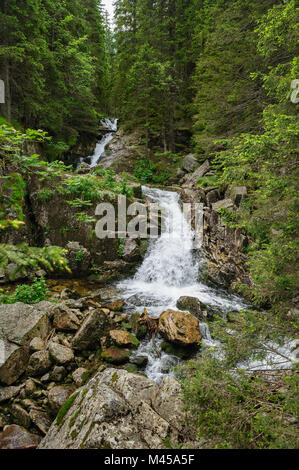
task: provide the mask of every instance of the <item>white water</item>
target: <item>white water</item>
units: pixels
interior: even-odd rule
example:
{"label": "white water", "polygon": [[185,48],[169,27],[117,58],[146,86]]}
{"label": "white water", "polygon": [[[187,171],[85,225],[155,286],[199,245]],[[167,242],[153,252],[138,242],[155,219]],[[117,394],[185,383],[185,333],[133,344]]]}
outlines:
{"label": "white water", "polygon": [[116,131],[117,131],[117,119],[103,118],[101,121],[101,123],[106,130],[111,132],[109,132],[102,137],[100,141],[96,144],[96,147],[94,152],[92,156],[88,157],[90,161],[90,165],[91,167],[95,167],[98,163],[101,158],[106,155],[105,150],[106,146],[110,143],[114,136]]}
{"label": "white water", "polygon": [[[165,210],[165,230],[159,238],[151,240],[144,261],[133,278],[118,283],[118,287],[122,290],[122,295],[125,299],[129,312],[140,311],[146,308],[152,317],[157,317],[165,310],[169,308],[176,309],[176,302],[180,296],[191,296],[196,297],[210,308],[223,312],[240,310],[246,308],[246,304],[238,297],[226,293],[222,294],[197,280],[199,268],[202,261],[193,250],[193,243],[194,233],[185,218],[181,209],[179,195],[175,192],[143,187],[143,193]],[[178,358],[171,356],[158,349],[162,340],[158,337],[155,342],[151,341],[143,341],[136,354],[147,355],[149,361],[145,372],[151,379],[159,381],[178,362]],[[215,344],[210,336],[208,325],[204,323],[200,323],[203,344],[212,345]]]}

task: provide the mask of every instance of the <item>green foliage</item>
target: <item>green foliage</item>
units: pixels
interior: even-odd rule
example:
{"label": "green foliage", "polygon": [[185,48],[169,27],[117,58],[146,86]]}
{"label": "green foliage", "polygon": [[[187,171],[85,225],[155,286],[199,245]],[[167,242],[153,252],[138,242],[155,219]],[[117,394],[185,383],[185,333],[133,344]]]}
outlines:
{"label": "green foliage", "polygon": [[122,238],[119,239],[118,255],[121,258],[123,254],[123,251],[124,239]]}
{"label": "green foliage", "polygon": [[71,407],[72,407],[73,403],[80,392],[75,392],[70,396],[62,406],[58,412],[56,419],[56,424],[59,426],[61,424],[64,417]]}
{"label": "green foliage", "polygon": [[48,295],[49,290],[48,290],[46,282],[43,278],[35,278],[31,285],[25,284],[18,285],[13,294],[9,295],[0,295],[0,304],[11,304],[17,302],[21,302],[29,304],[37,303],[43,300],[46,300]]}

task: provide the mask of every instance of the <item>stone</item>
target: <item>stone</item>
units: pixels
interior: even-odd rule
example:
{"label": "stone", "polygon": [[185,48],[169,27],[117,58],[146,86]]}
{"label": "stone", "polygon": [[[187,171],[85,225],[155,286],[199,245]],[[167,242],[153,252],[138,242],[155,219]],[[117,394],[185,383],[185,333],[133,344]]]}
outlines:
{"label": "stone", "polygon": [[121,347],[125,346],[129,347],[133,347],[137,348],[139,345],[139,340],[133,335],[126,331],[118,330],[110,330],[109,334],[111,339],[113,340],[114,344]]}
{"label": "stone", "polygon": [[82,273],[88,272],[91,262],[91,255],[89,251],[82,245],[76,241],[69,241],[66,246],[68,252],[66,256],[68,260],[69,267],[74,275],[78,275]]}
{"label": "stone", "polygon": [[184,427],[181,423],[185,417],[181,395],[181,389],[179,383],[173,378],[168,378],[159,385],[141,374],[131,373],[124,370],[109,368],[95,375],[85,386],[81,388],[72,405],[65,415],[62,423],[58,424],[54,420],[48,433],[43,439],[39,446],[40,449],[133,449],[165,449],[165,437],[175,442],[180,442],[184,448],[185,439],[190,439],[190,435],[184,434]]}
{"label": "stone", "polygon": [[145,321],[143,315],[137,312],[134,313],[130,315],[129,323],[131,327],[132,331],[138,339],[140,339],[145,337],[147,332],[147,326]]}
{"label": "stone", "polygon": [[194,173],[186,175],[184,179],[183,187],[187,187],[191,188],[192,187],[197,183],[198,179],[202,177],[207,173],[210,168],[210,164],[208,160],[206,160],[201,166],[194,171]]}
{"label": "stone", "polygon": [[19,393],[20,391],[23,387],[21,384],[20,386],[16,386],[0,387],[0,403],[6,402],[12,398],[16,397]]}
{"label": "stone", "polygon": [[186,311],[184,310],[186,310],[194,315],[194,316],[199,317],[203,317],[202,310],[204,307],[201,303],[198,298],[194,297],[186,296],[182,296],[177,300],[176,307],[180,310]]}
{"label": "stone", "polygon": [[53,413],[56,415],[61,407],[72,393],[74,392],[73,387],[65,386],[53,386],[49,392],[48,397],[50,407]]}
{"label": "stone", "polygon": [[53,342],[49,342],[48,346],[48,350],[51,358],[55,364],[62,365],[66,364],[70,362],[74,359],[74,355],[73,350],[63,345]]}
{"label": "stone", "polygon": [[234,207],[234,204],[232,200],[230,199],[225,199],[216,202],[212,204],[212,209],[215,211],[217,211],[219,208],[230,209]]}
{"label": "stone", "polygon": [[11,411],[14,418],[15,423],[25,428],[29,428],[31,423],[31,420],[29,415],[26,410],[24,410],[21,406],[17,404],[13,404],[11,408]]}
{"label": "stone", "polygon": [[44,342],[41,338],[37,337],[36,337],[34,338],[33,338],[29,345],[29,348],[31,352],[35,352],[43,350],[45,346]]}
{"label": "stone", "polygon": [[80,328],[75,335],[72,341],[72,345],[75,350],[84,350],[95,349],[98,347],[100,338],[104,335],[105,331],[109,328],[110,324],[110,320],[106,313],[99,309],[94,309],[88,316],[84,321]]}
{"label": "stone", "polygon": [[63,304],[61,304],[55,308],[53,318],[53,325],[57,330],[68,331],[77,331],[80,326],[80,321],[77,316],[70,308]]}
{"label": "stone", "polygon": [[30,358],[27,370],[29,375],[36,376],[42,375],[46,373],[51,367],[52,363],[51,361],[49,352],[45,350],[41,351],[38,351],[34,353],[30,356]]}
{"label": "stone", "polygon": [[120,311],[122,310],[125,303],[126,302],[122,299],[117,299],[103,303],[103,307],[110,309],[108,310],[116,311]]}
{"label": "stone", "polygon": [[41,440],[39,436],[28,432],[25,428],[14,424],[6,426],[3,431],[0,435],[0,449],[27,449],[36,448]]}
{"label": "stone", "polygon": [[102,359],[106,361],[107,362],[115,364],[121,364],[127,362],[129,359],[131,354],[130,350],[123,348],[119,348],[112,346],[112,347],[108,348],[104,351],[101,354]]}
{"label": "stone", "polygon": [[79,367],[81,368],[77,368],[72,374],[72,377],[75,383],[78,387],[82,386],[85,382],[87,377],[88,377],[89,373],[87,369],[83,367]]}
{"label": "stone", "polygon": [[195,170],[195,168],[199,165],[197,160],[194,155],[195,154],[189,154],[183,158],[182,167],[186,172],[191,172]]}
{"label": "stone", "polygon": [[0,342],[3,346],[3,358],[0,350],[0,382],[9,385],[13,384],[26,370],[29,359],[29,345],[33,338],[38,337],[45,339],[48,335],[50,331],[50,325],[49,316],[54,304],[44,301],[33,305],[29,305],[18,302],[7,305],[0,305]]}
{"label": "stone", "polygon": [[31,409],[29,413],[30,419],[39,430],[40,431],[45,435],[48,431],[51,425],[51,421],[46,413],[35,409]]}
{"label": "stone", "polygon": [[233,187],[230,192],[231,198],[233,202],[236,206],[238,206],[243,202],[247,195],[247,190],[246,186],[235,186],[237,187]]}
{"label": "stone", "polygon": [[137,356],[130,357],[130,358],[129,362],[135,365],[136,365],[141,368],[145,368],[148,363],[148,356],[144,355],[135,355]]}
{"label": "stone", "polygon": [[122,257],[125,261],[132,262],[136,262],[141,259],[141,256],[139,247],[137,243],[134,239],[130,238],[125,238],[123,244],[122,253]]}
{"label": "stone", "polygon": [[26,380],[25,385],[25,395],[27,396],[31,396],[32,394],[36,389],[36,385],[34,381],[30,378]]}
{"label": "stone", "polygon": [[159,333],[168,341],[184,346],[194,346],[201,342],[201,338],[198,320],[191,314],[179,311],[175,311],[170,309],[162,313],[159,318],[158,329]]}
{"label": "stone", "polygon": [[207,203],[210,207],[213,203],[215,203],[220,199],[220,195],[218,189],[214,189],[214,190],[208,192],[206,196]]}

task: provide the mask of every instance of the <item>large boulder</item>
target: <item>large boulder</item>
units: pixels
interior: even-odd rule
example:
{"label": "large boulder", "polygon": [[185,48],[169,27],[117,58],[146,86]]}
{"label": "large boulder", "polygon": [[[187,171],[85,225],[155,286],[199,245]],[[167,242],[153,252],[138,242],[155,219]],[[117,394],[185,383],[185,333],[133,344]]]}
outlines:
{"label": "large boulder", "polygon": [[[39,448],[44,449],[63,449],[67,448],[76,449],[154,449],[165,448],[164,439],[168,438],[176,442],[184,442],[184,435],[182,431],[182,423],[184,419],[184,413],[181,398],[181,389],[179,383],[173,379],[163,382],[160,386],[143,375],[129,373],[125,370],[107,369],[91,379],[88,384],[81,388],[77,396],[59,424],[53,423],[48,433],[42,441]],[[195,446],[190,443],[189,447]]]}
{"label": "large boulder", "polygon": [[77,350],[92,349],[96,349],[100,343],[100,339],[108,328],[110,324],[110,320],[106,313],[101,309],[96,309],[91,312],[84,321],[82,325],[74,337],[72,343],[73,348]]}
{"label": "large boulder", "polygon": [[8,305],[0,305],[0,382],[9,385],[14,383],[25,371],[29,360],[29,345],[32,339],[36,337],[44,339],[48,336],[50,329],[50,322],[49,317],[50,313],[53,308],[53,304],[44,301],[33,305],[29,305],[19,302]]}
{"label": "large boulder", "polygon": [[162,313],[159,318],[158,329],[159,333],[167,340],[176,344],[184,346],[194,346],[198,344],[201,340],[199,324],[198,320],[192,315],[188,313],[169,309]]}
{"label": "large boulder", "polygon": [[216,202],[212,204],[212,209],[215,211],[222,208],[225,209],[231,209],[235,206],[234,205],[233,201],[229,198],[228,199],[224,199]]}
{"label": "large boulder", "polygon": [[182,167],[186,172],[191,172],[195,170],[195,169],[198,165],[198,162],[193,154],[189,154],[183,158]]}
{"label": "large boulder", "polygon": [[198,298],[194,297],[186,296],[182,296],[177,300],[176,307],[181,310],[186,310],[191,313],[197,317],[201,317],[203,316],[202,311],[202,305]]}

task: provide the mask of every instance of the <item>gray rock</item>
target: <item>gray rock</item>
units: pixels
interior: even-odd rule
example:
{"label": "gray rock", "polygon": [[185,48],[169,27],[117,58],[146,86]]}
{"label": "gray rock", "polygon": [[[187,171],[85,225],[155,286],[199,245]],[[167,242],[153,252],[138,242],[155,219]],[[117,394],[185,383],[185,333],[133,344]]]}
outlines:
{"label": "gray rock", "polygon": [[68,251],[66,256],[68,260],[70,268],[73,274],[79,274],[83,272],[87,272],[91,263],[91,255],[89,251],[83,246],[79,242],[73,241],[69,241],[66,247]]}
{"label": "gray rock", "polygon": [[61,382],[65,377],[67,372],[63,366],[54,366],[53,370],[50,372],[49,376],[50,380],[52,380],[55,382]]}
{"label": "gray rock", "polygon": [[141,258],[140,253],[139,247],[135,240],[131,238],[126,238],[124,239],[122,257],[125,261],[129,261],[133,262],[137,261]]}
{"label": "gray rock", "polygon": [[231,194],[231,198],[233,202],[236,206],[239,206],[242,201],[244,200],[247,195],[247,190],[246,186],[235,186],[237,187],[233,187],[230,193]]}
{"label": "gray rock", "polygon": [[49,342],[48,346],[48,350],[50,354],[51,359],[57,364],[62,365],[66,364],[70,362],[74,359],[74,355],[73,350],[69,348],[60,344],[53,342]]}
{"label": "gray rock", "polygon": [[0,435],[0,449],[25,449],[36,448],[40,441],[40,437],[34,434],[29,433],[26,429],[20,426],[14,424],[5,427],[3,432]]}
{"label": "gray rock", "polygon": [[31,420],[38,429],[45,435],[48,431],[51,425],[51,421],[46,413],[40,411],[35,409],[31,409],[29,413],[30,418]]}
{"label": "gray rock", "polygon": [[14,418],[15,423],[25,428],[29,428],[31,423],[31,420],[29,415],[26,410],[24,410],[21,406],[17,404],[13,404],[11,408],[11,411]]}
{"label": "gray rock", "polygon": [[81,368],[77,368],[72,374],[72,377],[75,383],[78,387],[82,386],[86,379],[85,379],[88,374],[88,370],[86,368],[80,367]]}
{"label": "gray rock", "polygon": [[80,321],[76,313],[71,310],[64,302],[54,309],[53,321],[53,325],[57,330],[68,331],[77,331],[80,326]]}
{"label": "gray rock", "polygon": [[12,398],[16,397],[19,393],[20,391],[23,387],[22,385],[18,386],[14,386],[4,387],[0,387],[0,403],[2,403],[11,399]]}
{"label": "gray rock", "polygon": [[46,338],[50,330],[50,325],[49,316],[54,304],[44,301],[34,305],[29,305],[18,302],[14,304],[6,305],[0,305],[0,343],[2,346],[3,354],[0,353],[0,382],[9,385],[13,384],[25,371],[29,360],[29,344],[34,337]]}
{"label": "gray rock", "polygon": [[213,190],[207,193],[206,197],[207,203],[208,204],[210,205],[216,202],[220,199],[220,195],[218,190],[216,189]]}
{"label": "gray rock", "polygon": [[48,351],[44,350],[45,351],[38,351],[32,354],[29,361],[28,367],[28,371],[29,375],[35,376],[42,375],[48,371],[51,367],[52,363],[50,359],[50,356]]}
{"label": "gray rock", "polygon": [[194,173],[186,175],[184,179],[183,187],[191,188],[192,187],[197,183],[198,179],[205,175],[208,171],[210,167],[209,161],[207,159],[199,168],[194,171]]}
{"label": "gray rock", "polygon": [[234,204],[232,200],[230,199],[225,199],[216,202],[212,204],[212,208],[215,212],[216,211],[220,208],[230,209],[234,207]]}
{"label": "gray rock", "polygon": [[72,345],[74,349],[78,350],[91,349],[98,347],[99,345],[100,338],[109,327],[110,321],[106,313],[101,309],[97,309],[92,311],[84,321],[82,325],[74,337],[72,341]]}
{"label": "gray rock", "polygon": [[189,154],[183,158],[182,167],[186,172],[191,172],[195,170],[195,168],[199,165],[198,162],[193,154]]}

